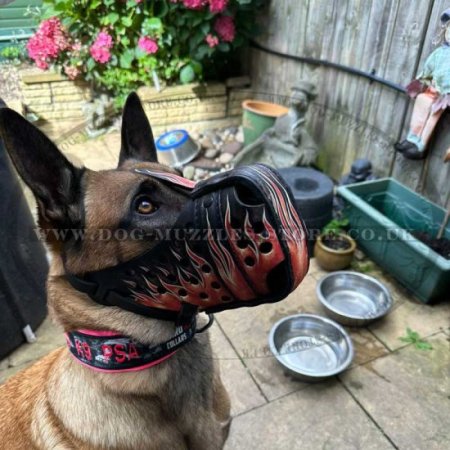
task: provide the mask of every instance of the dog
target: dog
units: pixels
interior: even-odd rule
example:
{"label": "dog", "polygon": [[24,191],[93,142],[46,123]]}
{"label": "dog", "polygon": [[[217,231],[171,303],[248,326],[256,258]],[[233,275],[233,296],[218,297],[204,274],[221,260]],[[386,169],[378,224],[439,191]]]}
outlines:
{"label": "dog", "polygon": [[[117,169],[97,172],[73,166],[47,137],[17,113],[6,108],[0,110],[0,132],[10,157],[20,176],[32,191],[37,201],[38,223],[52,257],[47,282],[49,315],[66,332],[79,329],[112,330],[145,345],[154,345],[173,337],[173,323],[142,316],[117,307],[104,306],[93,302],[89,296],[73,288],[64,275],[68,269],[75,274],[99,270],[130,260],[156,244],[152,239],[139,240],[116,238],[114,230],[142,229],[150,234],[155,229],[171,229],[187,199],[187,194],[171,188],[159,180],[138,173],[133,169],[147,169],[176,174],[174,170],[159,164],[151,128],[137,94],[130,94],[124,107],[119,162]],[[58,349],[8,380],[0,389],[0,448],[5,449],[180,449],[211,450],[224,448],[230,424],[230,402],[212,354],[208,333],[201,333],[161,364],[139,371],[112,374],[95,371],[82,365],[71,356],[67,347]],[[55,230],[82,230],[84,239],[78,239],[75,232],[62,238]],[[112,237],[106,240],[94,238],[99,230],[109,230]]]}

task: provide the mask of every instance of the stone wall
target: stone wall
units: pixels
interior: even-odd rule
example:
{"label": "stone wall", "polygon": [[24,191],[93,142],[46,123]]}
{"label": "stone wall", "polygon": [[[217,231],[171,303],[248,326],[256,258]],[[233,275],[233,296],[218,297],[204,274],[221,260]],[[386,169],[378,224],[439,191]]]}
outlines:
{"label": "stone wall", "polygon": [[[142,87],[137,91],[144,105],[145,111],[150,121],[155,135],[160,134],[170,129],[183,128],[190,132],[199,131],[209,128],[221,128],[240,124],[242,115],[241,105],[243,100],[251,96],[251,91],[246,88],[249,84],[248,76],[229,79],[225,84],[216,82],[201,84],[193,84],[165,87],[158,93],[154,87]],[[86,101],[92,100],[93,94],[87,82],[81,81],[71,81],[58,73],[33,70],[22,71],[20,84],[23,103],[26,112],[31,112],[47,122],[49,127],[59,122],[75,120],[82,121],[84,117],[82,108]]]}
{"label": "stone wall", "polygon": [[88,83],[84,81],[72,81],[57,73],[49,72],[42,72],[28,71],[21,74],[21,90],[23,98],[23,103],[27,111],[34,113],[41,118],[47,121],[51,121],[59,119],[67,120],[70,119],[84,119],[82,108],[85,102],[92,99],[92,94]]}
{"label": "stone wall", "polygon": [[[247,94],[247,90],[243,89],[236,81],[233,86],[223,83],[192,84],[168,87],[159,92],[152,87],[142,87],[137,91],[143,103],[145,112],[155,130],[162,131],[179,126],[185,128],[190,131],[207,127],[204,122],[210,122],[210,128],[217,128],[240,124],[242,113],[241,105],[244,98]],[[248,85],[248,78],[241,82]]]}

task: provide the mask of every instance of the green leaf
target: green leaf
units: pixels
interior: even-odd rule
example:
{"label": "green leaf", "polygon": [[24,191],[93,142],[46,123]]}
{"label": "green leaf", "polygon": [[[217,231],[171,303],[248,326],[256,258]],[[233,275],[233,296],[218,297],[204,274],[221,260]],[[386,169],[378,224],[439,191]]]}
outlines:
{"label": "green leaf", "polygon": [[201,63],[197,61],[193,60],[190,64],[192,67],[194,71],[194,72],[197,76],[201,76],[203,71],[203,68]]}
{"label": "green leaf", "polygon": [[86,63],[86,68],[88,72],[92,71],[96,65],[96,63],[93,58],[89,58]]}
{"label": "green leaf", "polygon": [[115,67],[118,63],[118,59],[116,55],[112,55],[110,61],[109,60],[108,64]]}
{"label": "green leaf", "polygon": [[160,2],[156,2],[154,8],[154,15],[158,17],[164,17],[169,11],[169,6],[168,6],[166,1],[158,1]]}
{"label": "green leaf", "polygon": [[135,53],[137,58],[140,59],[145,58],[147,55],[147,53],[143,50],[141,48],[137,47]]}
{"label": "green leaf", "polygon": [[131,68],[132,64],[133,61],[135,57],[135,53],[134,50],[127,50],[121,54],[120,57],[120,67],[126,69],[127,69]]}
{"label": "green leaf", "polygon": [[192,66],[190,64],[183,67],[180,72],[180,80],[182,84],[186,84],[190,83],[194,81],[196,77],[195,72]]}
{"label": "green leaf", "polygon": [[211,26],[209,22],[204,22],[201,26],[201,31],[206,35],[210,32]]}
{"label": "green leaf", "polygon": [[121,18],[121,23],[126,27],[131,27],[133,22],[132,18],[127,16]]}
{"label": "green leaf", "polygon": [[155,32],[161,32],[163,27],[161,19],[157,17],[152,17],[144,21],[143,26],[143,31],[147,34],[151,34]]}
{"label": "green leaf", "polygon": [[220,51],[224,52],[228,52],[230,49],[230,45],[227,43],[220,43],[217,47]]}
{"label": "green leaf", "polygon": [[431,344],[425,341],[420,341],[415,344],[416,348],[420,350],[432,350],[433,348]]}
{"label": "green leaf", "polygon": [[107,18],[108,22],[109,23],[113,25],[118,21],[120,17],[118,13],[112,12],[108,14],[106,18]]}
{"label": "green leaf", "polygon": [[198,60],[202,60],[206,57],[205,56],[210,54],[210,50],[212,50],[208,45],[204,44],[199,46],[195,55],[196,59]]}
{"label": "green leaf", "polygon": [[120,38],[120,43],[125,47],[129,46],[130,44],[130,39],[126,36],[124,36]]}

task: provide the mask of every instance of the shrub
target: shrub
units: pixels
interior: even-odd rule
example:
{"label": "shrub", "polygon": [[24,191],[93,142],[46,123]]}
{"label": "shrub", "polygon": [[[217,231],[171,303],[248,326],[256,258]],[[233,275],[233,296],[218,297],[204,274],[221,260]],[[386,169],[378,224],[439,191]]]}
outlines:
{"label": "shrub", "polygon": [[42,11],[42,21],[27,45],[29,55],[41,69],[57,66],[71,79],[81,76],[121,98],[129,91],[143,84],[153,84],[158,80],[170,83],[178,82],[186,83],[202,79],[212,72],[250,38],[256,30],[255,19],[257,11],[267,0],[44,0]]}

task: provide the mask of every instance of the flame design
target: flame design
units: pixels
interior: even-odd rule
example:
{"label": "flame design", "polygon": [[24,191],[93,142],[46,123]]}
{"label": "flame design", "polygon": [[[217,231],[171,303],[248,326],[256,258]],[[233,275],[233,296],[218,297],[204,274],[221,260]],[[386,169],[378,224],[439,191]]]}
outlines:
{"label": "flame design", "polygon": [[261,295],[265,295],[269,293],[269,289],[267,285],[267,276],[272,269],[285,259],[281,246],[277,238],[275,230],[267,219],[265,208],[262,214],[262,222],[264,229],[264,233],[256,233],[250,221],[248,211],[246,212],[243,230],[243,239],[237,240],[231,224],[231,210],[228,196],[224,223],[233,252],[240,265],[252,283],[255,291]]}
{"label": "flame design", "polygon": [[[236,239],[236,232],[231,223],[231,205],[227,196],[224,222],[224,226],[227,237],[227,246],[221,239],[217,239],[211,226],[208,210],[205,210],[207,229],[207,238],[204,249],[209,254],[205,258],[186,241],[184,249],[178,250],[171,244],[169,248],[173,263],[169,266],[141,266],[138,274],[139,280],[135,279],[126,281],[136,302],[151,307],[179,311],[184,301],[198,306],[202,309],[230,301],[244,301],[256,299],[258,296],[270,294],[266,278],[272,269],[286,259],[279,237],[280,231],[288,246],[294,279],[294,288],[298,285],[308,271],[308,256],[303,225],[291,201],[288,193],[279,180],[264,168],[256,166],[252,168],[264,183],[265,193],[273,207],[282,227],[281,231],[275,229],[268,218],[266,208],[260,211],[261,230],[256,231],[247,209],[242,226],[242,235],[240,240]],[[184,179],[175,175],[159,172],[157,176],[163,175],[165,179],[176,178],[174,183],[182,184]],[[189,264],[183,265],[182,260],[187,260]]]}
{"label": "flame design", "polygon": [[208,243],[210,247],[212,256],[218,270],[219,274],[235,297],[240,300],[249,300],[255,297],[255,294],[244,278],[241,272],[235,263],[233,257],[221,241],[222,240],[215,240],[213,236],[208,213],[206,210],[206,216],[208,228]]}
{"label": "flame design", "polygon": [[147,169],[134,169],[139,173],[155,177],[186,188],[189,189],[194,189],[196,185],[196,182],[175,174]]}
{"label": "flame design", "polygon": [[274,177],[269,177],[266,172],[257,167],[251,167],[265,180],[270,200],[274,207],[282,225],[282,231],[286,239],[286,241],[289,249],[295,288],[300,283],[308,271],[309,265],[308,253],[306,243],[306,234],[301,221],[291,201],[288,193],[279,181]]}

